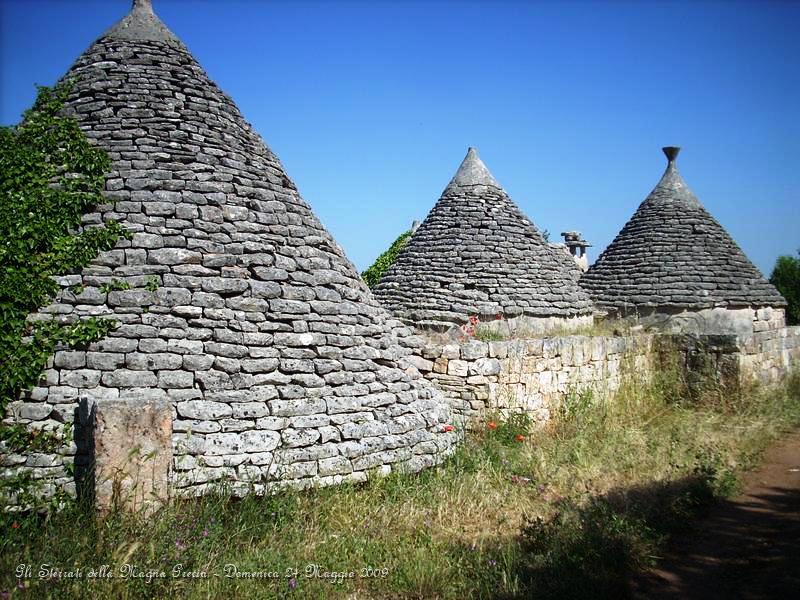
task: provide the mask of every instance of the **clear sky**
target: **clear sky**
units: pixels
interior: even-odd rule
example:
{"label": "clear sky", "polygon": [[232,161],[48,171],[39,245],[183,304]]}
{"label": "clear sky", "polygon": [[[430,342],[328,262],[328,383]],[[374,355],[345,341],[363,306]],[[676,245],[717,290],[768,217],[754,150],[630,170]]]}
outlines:
{"label": "clear sky", "polygon": [[[438,198],[470,146],[476,146],[484,162],[527,215],[555,241],[564,229],[579,229],[592,244],[592,259],[607,245],[659,180],[665,166],[662,145],[682,145],[679,163],[684,178],[709,211],[721,222],[767,276],[778,254],[795,254],[800,244],[800,2],[685,2],[362,1],[152,0],[157,14],[186,44],[214,80],[227,92],[277,155],[302,194],[360,270],[364,268],[416,219],[422,220]],[[0,0],[0,124],[14,124],[36,96],[34,84],[52,85],[102,32],[128,12],[130,0]]]}

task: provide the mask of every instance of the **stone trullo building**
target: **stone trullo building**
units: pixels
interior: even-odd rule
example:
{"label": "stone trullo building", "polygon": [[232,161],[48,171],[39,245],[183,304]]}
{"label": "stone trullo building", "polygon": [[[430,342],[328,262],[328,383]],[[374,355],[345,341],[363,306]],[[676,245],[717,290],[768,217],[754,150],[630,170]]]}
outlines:
{"label": "stone trullo building", "polygon": [[577,284],[578,270],[572,258],[561,249],[550,247],[536,227],[519,209],[481,161],[474,148],[470,148],[465,159],[437,202],[375,289],[377,299],[402,320],[421,328],[442,329],[465,322],[473,314],[486,323],[515,328],[526,333],[541,333],[550,329],[575,327],[592,323],[592,309],[589,297]]}
{"label": "stone trullo building", "polygon": [[[448,409],[438,391],[399,366],[413,340],[408,330],[377,303],[355,269],[300,195],[276,157],[244,119],[235,105],[209,78],[182,43],[154,14],[149,0],[136,0],[130,13],[89,47],[65,76],[75,82],[67,105],[91,140],[108,152],[114,164],[104,192],[109,202],[84,218],[86,226],[115,218],[134,234],[79,273],[61,277],[62,293],[41,315],[73,320],[86,314],[115,318],[120,327],[85,351],[58,351],[40,386],[10,407],[9,418],[37,428],[72,421],[76,408],[122,400],[132,406],[162,400],[172,412],[174,488],[200,494],[208,482],[225,479],[263,491],[266,482],[277,480],[298,485],[365,479],[369,468],[416,470],[439,462],[455,442]],[[66,469],[74,459],[78,467],[89,462],[87,433],[76,425],[76,446],[65,447],[62,455],[5,456],[2,463],[11,471],[28,469],[66,489],[74,485]]]}
{"label": "stone trullo building", "polygon": [[579,281],[599,306],[620,317],[636,316],[667,331],[699,333],[733,333],[744,334],[783,327],[785,300],[749,260],[728,233],[701,204],[679,174],[676,164],[679,147],[664,147],[669,162],[661,180],[612,242]]}

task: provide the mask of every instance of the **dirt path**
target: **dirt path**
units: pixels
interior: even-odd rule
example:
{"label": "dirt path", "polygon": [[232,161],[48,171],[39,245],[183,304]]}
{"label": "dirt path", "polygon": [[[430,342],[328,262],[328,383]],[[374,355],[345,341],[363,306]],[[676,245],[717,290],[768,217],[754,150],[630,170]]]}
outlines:
{"label": "dirt path", "polygon": [[633,585],[633,598],[700,598],[707,600],[719,598],[778,599],[800,597],[800,432],[796,432],[766,452],[761,466],[744,477],[744,493],[714,508],[687,533],[676,538],[668,547],[658,569],[637,578]]}

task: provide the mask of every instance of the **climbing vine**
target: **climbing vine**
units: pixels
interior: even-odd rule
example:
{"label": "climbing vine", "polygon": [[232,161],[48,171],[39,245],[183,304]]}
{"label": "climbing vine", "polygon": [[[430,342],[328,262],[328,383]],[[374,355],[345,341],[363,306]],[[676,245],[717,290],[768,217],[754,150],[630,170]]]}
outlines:
{"label": "climbing vine", "polygon": [[364,280],[370,288],[374,288],[383,276],[386,271],[395,262],[398,255],[405,246],[411,236],[410,230],[401,234],[386,251],[381,254],[370,267],[361,274]]}
{"label": "climbing vine", "polygon": [[[109,222],[103,226],[80,228],[81,218],[92,206],[105,202],[101,194],[111,163],[104,151],[91,145],[75,120],[61,113],[71,86],[64,84],[54,88],[40,87],[34,106],[25,113],[19,126],[0,128],[0,416],[22,390],[35,386],[40,379],[49,358],[59,346],[81,348],[105,336],[114,325],[113,321],[92,317],[68,323],[52,320],[28,321],[28,315],[51,302],[60,289],[53,277],[85,267],[99,252],[113,248],[118,238],[126,233],[119,223]],[[0,439],[15,448],[35,446],[34,433],[24,437],[18,428],[0,427]]]}

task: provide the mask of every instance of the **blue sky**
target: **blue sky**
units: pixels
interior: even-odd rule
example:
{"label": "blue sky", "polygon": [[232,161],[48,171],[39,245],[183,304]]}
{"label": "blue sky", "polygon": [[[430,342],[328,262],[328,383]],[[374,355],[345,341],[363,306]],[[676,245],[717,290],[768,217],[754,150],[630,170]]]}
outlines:
{"label": "blue sky", "polygon": [[[795,254],[800,245],[800,2],[488,2],[360,1],[152,0],[157,13],[183,41],[281,159],[290,177],[357,267],[364,269],[414,219],[422,219],[434,204],[470,146],[476,146],[488,167],[529,217],[555,239],[564,229],[579,229],[592,244],[592,259],[608,244],[657,182],[666,164],[660,146],[681,145],[680,170],[692,189],[767,276],[778,254]],[[14,124],[36,95],[34,84],[52,85],[90,43],[128,11],[130,0],[0,0],[0,124]]]}

